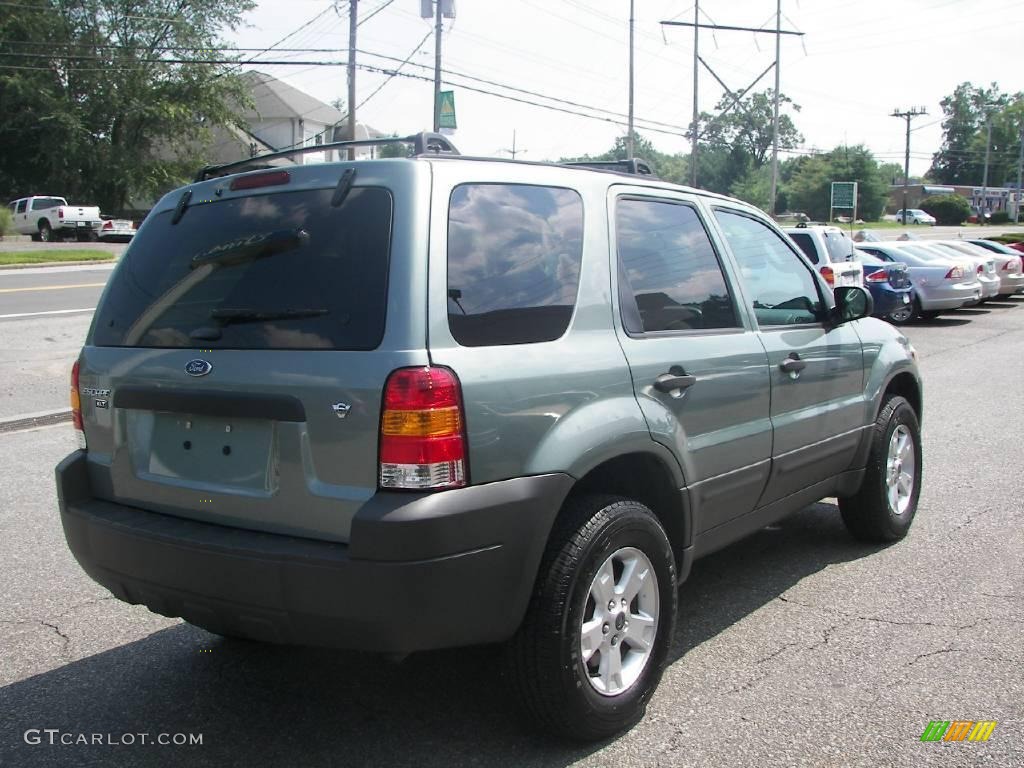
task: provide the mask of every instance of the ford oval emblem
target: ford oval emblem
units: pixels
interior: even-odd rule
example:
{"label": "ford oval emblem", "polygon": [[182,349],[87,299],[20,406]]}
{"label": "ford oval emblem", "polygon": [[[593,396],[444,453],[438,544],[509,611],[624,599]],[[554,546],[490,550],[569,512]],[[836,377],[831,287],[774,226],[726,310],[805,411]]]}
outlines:
{"label": "ford oval emblem", "polygon": [[185,371],[188,375],[197,377],[204,376],[210,373],[212,369],[212,364],[205,360],[201,359],[194,359],[187,362],[185,366]]}

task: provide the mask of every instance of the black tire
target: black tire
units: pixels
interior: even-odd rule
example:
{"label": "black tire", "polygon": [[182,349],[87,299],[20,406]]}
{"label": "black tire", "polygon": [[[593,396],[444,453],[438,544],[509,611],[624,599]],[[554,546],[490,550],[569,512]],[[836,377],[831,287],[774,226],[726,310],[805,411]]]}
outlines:
{"label": "black tire", "polygon": [[915,305],[917,309],[917,316],[924,321],[931,321],[936,319],[940,314],[940,312],[935,310],[930,310],[926,311],[921,308],[920,301],[915,298]]}
{"label": "black tire", "polygon": [[[647,507],[632,500],[608,496],[584,496],[569,501],[548,541],[525,620],[507,648],[507,666],[513,688],[527,717],[537,726],[557,736],[586,741],[602,740],[635,725],[644,715],[646,707],[661,678],[674,632],[677,597],[674,556],[663,527]],[[603,695],[592,682],[581,648],[583,621],[588,611],[598,610],[590,595],[597,571],[612,557],[626,548],[635,548],[648,560],[658,583],[645,594],[657,593],[658,609],[651,649],[636,679],[619,693]],[[628,619],[622,628],[617,622],[634,616],[632,602],[627,612],[616,605],[617,614],[608,613],[613,632],[608,643],[630,632]],[[614,653],[633,652],[628,638],[623,639]]]}
{"label": "black tire", "polygon": [[[870,452],[863,482],[856,495],[839,499],[841,516],[849,532],[858,539],[874,542],[891,542],[901,539],[907,534],[915,516],[920,492],[922,469],[922,457],[919,422],[915,411],[906,399],[892,394],[883,404],[873,428]],[[913,484],[902,512],[896,510],[890,501],[888,479],[890,444],[896,430],[903,430],[913,448],[913,469],[906,474],[911,475]]]}
{"label": "black tire", "polygon": [[[917,304],[912,304],[889,313],[885,318],[889,322],[895,325],[900,326],[905,325],[913,321],[919,310]],[[905,314],[901,313],[905,308]]]}
{"label": "black tire", "polygon": [[43,242],[54,242],[54,234],[50,225],[47,221],[44,220],[39,222],[39,239]]}

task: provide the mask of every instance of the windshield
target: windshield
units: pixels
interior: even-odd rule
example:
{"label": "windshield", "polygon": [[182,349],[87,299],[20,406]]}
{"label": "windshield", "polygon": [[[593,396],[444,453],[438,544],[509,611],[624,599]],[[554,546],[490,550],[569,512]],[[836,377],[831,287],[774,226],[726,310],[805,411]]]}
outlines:
{"label": "windshield", "polygon": [[337,209],[330,206],[333,189],[296,191],[234,198],[190,206],[179,223],[171,224],[173,210],[152,216],[137,235],[116,270],[94,320],[92,338],[94,345],[172,348],[206,347],[242,349],[374,349],[384,333],[392,210],[391,194],[382,188],[356,188]]}
{"label": "windshield", "polygon": [[[825,231],[824,237],[830,258],[832,262],[851,260],[851,254],[853,250],[852,242],[843,232],[833,232]],[[852,259],[857,258],[853,255]]]}

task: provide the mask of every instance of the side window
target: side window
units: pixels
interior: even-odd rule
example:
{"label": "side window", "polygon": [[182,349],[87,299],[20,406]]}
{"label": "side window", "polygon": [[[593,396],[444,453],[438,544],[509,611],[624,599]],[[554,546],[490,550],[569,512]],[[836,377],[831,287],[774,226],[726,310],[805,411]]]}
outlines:
{"label": "side window", "polygon": [[453,338],[462,346],[488,346],[552,341],[564,335],[573,314],[579,282],[583,239],[583,206],[581,196],[569,189],[540,186],[480,183],[460,185],[453,190],[450,201],[448,237],[448,319]]}
{"label": "side window", "polygon": [[758,322],[763,326],[776,326],[819,322],[822,314],[822,303],[816,282],[805,262],[798,257],[772,229],[752,217],[723,209],[716,209],[715,214],[723,230],[728,243],[739,264],[743,280]]}
{"label": "side window", "polygon": [[818,255],[811,236],[809,233],[789,233],[789,236],[803,252],[813,264],[817,264],[819,260]]}
{"label": "side window", "polygon": [[619,262],[620,306],[626,331],[633,332],[680,331],[739,327],[732,299],[712,244],[696,212],[691,206],[672,202],[629,198],[618,200],[616,208],[617,247]]}
{"label": "side window", "polygon": [[27,200],[20,200],[17,205],[17,213],[25,213],[27,205]]}

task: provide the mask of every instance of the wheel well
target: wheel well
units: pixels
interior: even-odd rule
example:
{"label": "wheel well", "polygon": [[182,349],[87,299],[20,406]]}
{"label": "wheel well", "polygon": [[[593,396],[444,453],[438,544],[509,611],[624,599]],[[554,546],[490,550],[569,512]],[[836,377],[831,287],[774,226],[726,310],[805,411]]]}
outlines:
{"label": "wheel well", "polygon": [[586,494],[607,494],[621,496],[635,500],[650,508],[664,528],[678,560],[680,551],[689,543],[689,520],[682,493],[674,481],[672,472],[659,458],[647,453],[636,453],[620,456],[605,462],[592,469],[573,486],[570,498]]}
{"label": "wheel well", "polygon": [[922,409],[921,392],[917,382],[912,374],[904,372],[896,375],[888,384],[885,391],[885,395],[892,394],[898,395],[903,397],[908,401],[920,420],[922,415]]}

